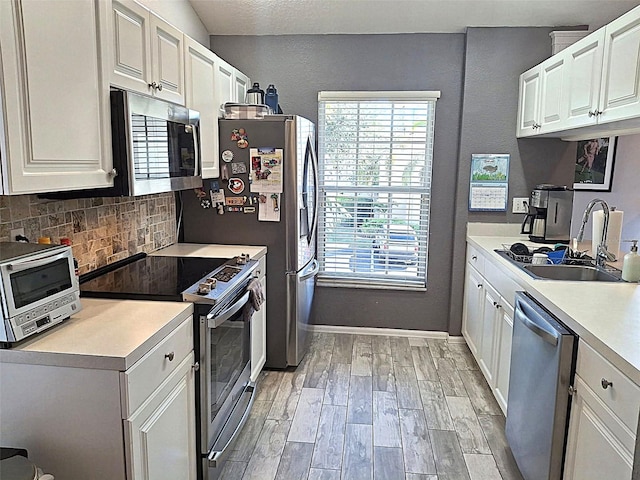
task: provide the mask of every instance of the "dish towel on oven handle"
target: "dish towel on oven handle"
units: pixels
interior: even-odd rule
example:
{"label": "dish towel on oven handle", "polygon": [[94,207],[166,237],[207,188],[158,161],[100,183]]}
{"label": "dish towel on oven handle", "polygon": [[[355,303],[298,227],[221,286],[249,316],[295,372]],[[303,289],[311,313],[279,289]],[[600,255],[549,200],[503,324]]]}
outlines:
{"label": "dish towel on oven handle", "polygon": [[261,283],[258,278],[253,278],[247,286],[247,290],[249,293],[249,302],[245,306],[243,312],[243,321],[250,321],[251,317],[253,316],[254,312],[260,310],[261,307],[264,301],[264,294]]}

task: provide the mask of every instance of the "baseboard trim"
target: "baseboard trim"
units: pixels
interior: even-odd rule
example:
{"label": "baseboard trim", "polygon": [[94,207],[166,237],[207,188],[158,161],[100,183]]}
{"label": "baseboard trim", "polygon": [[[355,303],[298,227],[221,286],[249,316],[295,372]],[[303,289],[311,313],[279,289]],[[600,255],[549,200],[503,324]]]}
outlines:
{"label": "baseboard trim", "polygon": [[460,335],[458,336],[450,336],[452,335],[448,336],[448,341],[449,343],[460,344],[466,344],[466,341],[464,337]]}
{"label": "baseboard trim", "polygon": [[386,328],[337,326],[329,325],[309,325],[310,332],[327,333],[358,334],[365,335],[387,336],[410,337],[426,338],[444,340],[452,339],[452,343],[464,342],[463,337],[449,336],[447,332],[410,330]]}

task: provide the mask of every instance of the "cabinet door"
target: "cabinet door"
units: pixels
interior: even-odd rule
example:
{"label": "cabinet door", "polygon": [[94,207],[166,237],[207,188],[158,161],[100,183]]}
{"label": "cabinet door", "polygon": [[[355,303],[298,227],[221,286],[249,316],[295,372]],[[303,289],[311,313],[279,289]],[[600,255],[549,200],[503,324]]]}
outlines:
{"label": "cabinet door", "polygon": [[540,103],[539,107],[540,111],[539,115],[541,126],[538,130],[538,133],[544,133],[557,130],[561,128],[566,115],[563,111],[562,100],[562,92],[563,80],[565,73],[565,55],[557,55],[544,62],[541,66],[540,71]]}
{"label": "cabinet door", "polygon": [[236,101],[236,92],[234,80],[234,68],[223,60],[218,58],[217,67],[216,88],[217,102],[219,113],[224,111],[223,105],[228,102],[235,103]]}
{"label": "cabinet door", "polygon": [[496,357],[495,352],[496,338],[499,314],[501,309],[500,296],[496,290],[486,282],[484,288],[481,339],[478,362],[481,369],[490,387],[494,388],[495,384]]}
{"label": "cabinet door", "polygon": [[538,114],[540,90],[540,66],[537,66],[532,69],[524,73],[520,77],[517,133],[517,137],[524,137],[533,135],[538,133]]}
{"label": "cabinet door", "polygon": [[484,289],[484,278],[472,267],[467,264],[467,269],[465,283],[464,306],[462,332],[473,355],[478,359],[481,345],[482,333],[482,324]]}
{"label": "cabinet door", "polygon": [[77,2],[40,2],[13,0],[0,2],[0,61],[2,76],[5,145],[2,157],[5,193],[19,194],[111,186],[113,182],[110,173],[112,168],[110,130],[109,89],[103,77],[104,41],[108,10],[100,0]]}
{"label": "cabinet door", "polygon": [[152,94],[153,90],[150,85],[152,83],[149,11],[139,4],[131,0],[112,0],[112,44],[111,57],[112,67],[111,83],[115,86],[145,94]]}
{"label": "cabinet door", "polygon": [[633,446],[635,442],[634,436],[622,423],[589,388],[577,374],[575,380],[576,392],[573,398],[567,444],[567,452],[563,478],[567,480],[600,480],[604,479],[631,480],[633,460]]}
{"label": "cabinet door", "polygon": [[640,6],[631,11],[608,24],[605,28],[603,80],[600,95],[600,115],[597,120],[603,123],[640,116]]}
{"label": "cabinet door", "polygon": [[132,480],[173,480],[178,479],[195,480],[197,459],[195,443],[195,411],[193,357],[193,350],[152,395],[124,422],[129,473],[127,479]]}
{"label": "cabinet door", "polygon": [[251,336],[251,372],[250,379],[255,382],[266,361],[266,311],[267,307],[266,302],[266,276],[262,276],[260,280],[265,300],[260,310],[255,313],[252,319]]}
{"label": "cabinet door", "polygon": [[563,99],[568,117],[564,123],[567,128],[572,128],[596,124],[597,115],[593,114],[598,108],[605,37],[603,28],[584,38],[569,47],[563,52],[566,56],[567,68],[566,80],[563,86]]}
{"label": "cabinet door", "polygon": [[152,77],[156,84],[154,95],[165,100],[184,105],[185,101],[184,94],[184,39],[182,32],[155,15],[151,12],[150,16],[151,36],[151,47]]}
{"label": "cabinet door", "polygon": [[505,298],[501,298],[501,306],[497,326],[498,330],[496,333],[497,342],[496,349],[496,362],[495,385],[494,394],[505,416],[507,412],[509,379],[512,338],[514,309],[506,302]]}
{"label": "cabinet door", "polygon": [[244,74],[236,69],[234,69],[235,94],[236,102],[241,103],[245,103],[246,94],[249,87],[248,86],[250,83],[250,79]]}
{"label": "cabinet door", "polygon": [[209,49],[185,35],[185,83],[186,105],[189,109],[197,110],[200,114],[200,155],[202,178],[219,178],[218,116],[215,95],[216,71],[216,57]]}

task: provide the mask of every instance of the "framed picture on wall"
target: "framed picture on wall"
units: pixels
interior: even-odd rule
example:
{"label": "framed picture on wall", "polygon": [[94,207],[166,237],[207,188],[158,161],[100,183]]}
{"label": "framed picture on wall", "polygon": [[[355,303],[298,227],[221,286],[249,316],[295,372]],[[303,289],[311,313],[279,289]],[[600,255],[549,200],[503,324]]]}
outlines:
{"label": "framed picture on wall", "polygon": [[574,190],[599,191],[611,191],[617,137],[600,138],[578,141],[575,167],[574,184]]}

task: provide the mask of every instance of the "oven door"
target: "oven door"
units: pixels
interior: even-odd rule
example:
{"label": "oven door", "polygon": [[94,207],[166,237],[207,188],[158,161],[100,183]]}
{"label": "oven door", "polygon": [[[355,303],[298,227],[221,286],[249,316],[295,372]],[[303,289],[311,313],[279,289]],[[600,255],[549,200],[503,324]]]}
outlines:
{"label": "oven door", "polygon": [[[203,457],[204,478],[217,478],[214,472],[206,472],[211,468],[220,470],[231,443],[240,431],[247,419],[254,400],[255,384],[249,380],[250,372],[250,356],[251,318],[253,311],[249,309],[249,293],[244,285],[224,303],[207,312],[206,309],[199,314],[201,367],[199,376],[200,402],[200,438]],[[205,306],[199,305],[199,310]]]}

